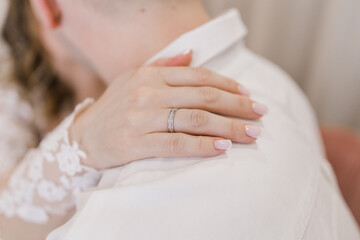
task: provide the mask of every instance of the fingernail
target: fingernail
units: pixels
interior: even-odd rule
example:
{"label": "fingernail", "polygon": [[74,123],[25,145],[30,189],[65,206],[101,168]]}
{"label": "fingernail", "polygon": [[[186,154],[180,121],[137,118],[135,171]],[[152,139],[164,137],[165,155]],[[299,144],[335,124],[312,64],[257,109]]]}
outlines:
{"label": "fingernail", "polygon": [[246,88],[241,85],[239,85],[238,88],[239,93],[242,95],[249,96],[250,94],[250,93]]}
{"label": "fingernail", "polygon": [[253,138],[258,138],[261,134],[261,129],[258,127],[250,125],[247,125],[246,127],[245,125],[246,135]]}
{"label": "fingernail", "polygon": [[230,140],[218,140],[216,141],[215,142],[215,148],[219,150],[226,150],[231,149],[232,145],[232,141]]}
{"label": "fingernail", "polygon": [[253,108],[254,112],[260,115],[264,115],[267,114],[268,110],[267,106],[263,104],[255,102],[253,104]]}
{"label": "fingernail", "polygon": [[192,53],[192,49],[189,49],[185,50],[185,51],[180,54],[182,55],[187,55],[191,53]]}

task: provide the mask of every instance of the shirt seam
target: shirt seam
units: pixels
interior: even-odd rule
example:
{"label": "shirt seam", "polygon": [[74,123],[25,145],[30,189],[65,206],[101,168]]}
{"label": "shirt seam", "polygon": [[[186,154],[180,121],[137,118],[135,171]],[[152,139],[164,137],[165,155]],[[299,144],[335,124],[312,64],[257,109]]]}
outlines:
{"label": "shirt seam", "polygon": [[317,174],[317,181],[316,190],[314,194],[313,193],[313,198],[311,202],[311,207],[308,214],[306,222],[300,236],[299,240],[304,240],[305,238],[306,233],[309,228],[310,224],[311,221],[314,216],[315,208],[316,204],[319,199],[319,194],[320,188],[319,190],[320,182],[320,174]]}

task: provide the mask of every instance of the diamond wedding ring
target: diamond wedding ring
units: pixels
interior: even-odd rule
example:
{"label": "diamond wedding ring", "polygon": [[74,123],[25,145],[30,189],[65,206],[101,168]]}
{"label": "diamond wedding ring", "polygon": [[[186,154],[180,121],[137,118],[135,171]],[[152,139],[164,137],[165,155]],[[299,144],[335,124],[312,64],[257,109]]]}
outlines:
{"label": "diamond wedding ring", "polygon": [[171,109],[171,110],[168,117],[168,130],[170,133],[174,133],[175,131],[174,127],[175,117],[176,112],[180,109],[177,108],[175,108]]}

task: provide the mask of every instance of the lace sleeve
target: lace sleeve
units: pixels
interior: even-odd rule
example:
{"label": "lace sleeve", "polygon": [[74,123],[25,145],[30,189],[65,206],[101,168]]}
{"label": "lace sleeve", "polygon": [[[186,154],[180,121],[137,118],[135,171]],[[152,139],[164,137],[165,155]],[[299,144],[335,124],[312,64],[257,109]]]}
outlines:
{"label": "lace sleeve", "polygon": [[[68,130],[72,123],[75,116],[93,101],[89,99],[78,106],[73,114],[67,118],[52,132],[43,140],[38,148],[28,151],[20,163],[15,169],[8,180],[0,190],[0,227],[3,233],[3,237],[10,238],[11,234],[5,232],[9,229],[14,229],[14,226],[8,226],[6,222],[17,218],[17,225],[22,222],[43,225],[48,223],[53,217],[60,216],[64,216],[74,209],[76,197],[78,193],[96,185],[100,177],[100,172],[88,167],[82,165],[82,161],[86,158],[86,154],[81,150],[76,142],[69,139]],[[28,235],[23,235],[30,239]]]}
{"label": "lace sleeve", "polygon": [[37,135],[34,131],[34,125],[32,120],[34,117],[34,113],[30,105],[25,102],[20,100],[20,97],[17,91],[9,90],[2,90],[0,87],[0,183],[6,179],[11,171],[23,157],[27,150],[33,147],[37,144],[38,139]]}

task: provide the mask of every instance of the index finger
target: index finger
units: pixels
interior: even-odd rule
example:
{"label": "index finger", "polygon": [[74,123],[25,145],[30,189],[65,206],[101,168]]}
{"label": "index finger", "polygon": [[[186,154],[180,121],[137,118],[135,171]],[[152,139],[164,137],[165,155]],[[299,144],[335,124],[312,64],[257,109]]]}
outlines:
{"label": "index finger", "polygon": [[184,86],[193,87],[201,87],[208,86],[220,89],[231,93],[235,93],[248,96],[249,92],[246,88],[234,80],[216,73],[205,68],[179,67],[175,68],[171,67],[161,69],[161,74],[167,85],[175,87],[186,87]]}
{"label": "index finger", "polygon": [[192,60],[192,50],[188,50],[174,57],[170,58],[162,58],[155,61],[148,66],[161,67],[168,67],[185,66],[189,66]]}

